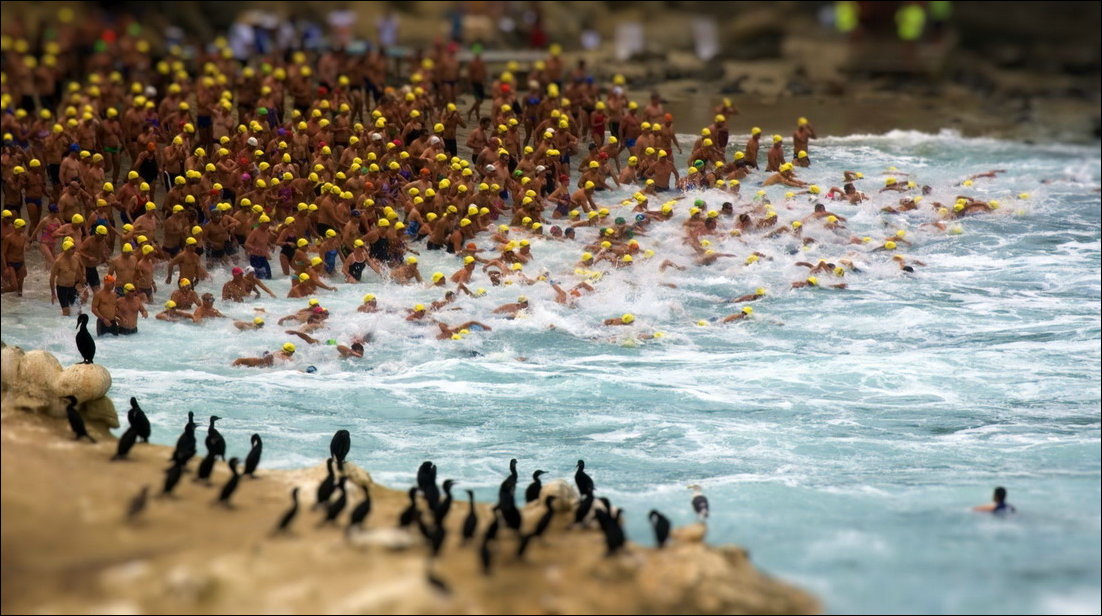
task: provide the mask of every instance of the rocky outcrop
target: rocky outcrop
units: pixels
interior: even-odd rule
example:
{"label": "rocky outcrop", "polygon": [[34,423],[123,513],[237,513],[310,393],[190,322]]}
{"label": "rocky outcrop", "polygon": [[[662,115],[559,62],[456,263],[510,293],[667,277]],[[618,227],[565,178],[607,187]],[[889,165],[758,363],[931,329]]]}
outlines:
{"label": "rocky outcrop", "polygon": [[4,345],[2,351],[2,404],[5,409],[42,414],[54,417],[65,417],[66,402],[63,398],[71,395],[77,399],[79,411],[91,429],[101,432],[120,426],[114,405],[107,395],[112,383],[110,373],[102,366],[95,364],[78,364],[64,368],[52,354],[41,350],[25,351],[19,347]]}
{"label": "rocky outcrop", "polygon": [[[361,531],[320,524],[321,512],[310,509],[325,466],[296,470],[268,470],[262,462],[257,479],[241,479],[231,508],[211,506],[228,475],[224,461],[217,464],[210,485],[183,478],[171,498],[157,498],[170,450],[166,446],[137,444],[124,464],[109,462],[116,445],[109,437],[95,444],[72,440],[66,420],[51,416],[49,397],[63,391],[79,396],[86,412],[102,402],[111,382],[95,366],[62,368],[48,353],[4,349],[4,402],[0,415],[0,513],[4,521],[0,535],[0,613],[405,613],[428,614],[530,613],[537,614],[586,613],[646,614],[815,613],[820,609],[814,597],[758,572],[742,548],[704,544],[705,526],[699,523],[676,529],[668,545],[660,550],[629,542],[617,555],[607,556],[602,534],[595,529],[572,529],[577,492],[568,480],[548,480],[541,491],[559,504],[547,532],[518,557],[519,534],[503,526],[489,547],[490,571],[483,570],[478,541],[463,542],[460,529],[470,506],[459,497],[445,521],[446,536],[438,557],[430,558],[426,542],[416,528],[399,528],[396,521],[409,502],[407,494],[375,484],[368,471],[347,461],[348,511],[361,502],[363,486],[371,490],[372,509]],[[272,528],[290,504],[291,488],[300,487],[298,516],[287,535],[273,536]],[[123,512],[144,485],[152,491],[145,510],[130,522]],[[529,532],[546,510],[537,502],[522,508],[522,531]],[[494,516],[488,504],[476,504],[480,538]],[[227,455],[244,456],[249,444],[230,442]],[[37,390],[27,379],[42,379]]]}

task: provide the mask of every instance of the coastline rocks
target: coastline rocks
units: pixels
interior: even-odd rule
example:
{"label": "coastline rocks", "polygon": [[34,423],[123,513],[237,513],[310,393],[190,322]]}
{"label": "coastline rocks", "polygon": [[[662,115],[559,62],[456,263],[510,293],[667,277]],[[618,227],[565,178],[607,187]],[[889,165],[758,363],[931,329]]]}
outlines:
{"label": "coastline rocks", "polygon": [[55,394],[59,397],[72,395],[81,403],[95,400],[105,397],[112,383],[109,372],[103,367],[95,364],[78,364],[64,369],[58,377],[54,379],[53,386]]}
{"label": "coastline rocks", "polygon": [[544,499],[548,496],[554,496],[553,507],[556,512],[560,512],[573,511],[579,500],[579,496],[574,486],[562,479],[558,479],[545,483],[541,487],[539,499],[532,504],[538,509],[542,509]]}
{"label": "coastline rocks", "polygon": [[23,351],[20,347],[4,346],[2,353],[3,369],[3,408],[64,418],[66,405],[62,397],[72,395],[79,401],[78,409],[87,423],[110,428],[119,427],[118,415],[111,400],[106,397],[112,383],[110,373],[102,366],[94,364],[78,364],[64,369],[51,353],[41,350]]}

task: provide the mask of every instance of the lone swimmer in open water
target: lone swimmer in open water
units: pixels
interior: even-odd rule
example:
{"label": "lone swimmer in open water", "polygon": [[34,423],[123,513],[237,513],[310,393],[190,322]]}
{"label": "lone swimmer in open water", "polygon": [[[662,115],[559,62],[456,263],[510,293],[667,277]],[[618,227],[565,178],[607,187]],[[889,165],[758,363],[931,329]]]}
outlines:
{"label": "lone swimmer in open water", "polygon": [[993,495],[993,502],[988,504],[973,507],[972,510],[978,512],[989,512],[998,515],[1007,515],[1016,513],[1016,508],[1012,505],[1006,502],[1007,490],[1001,486],[995,488]]}

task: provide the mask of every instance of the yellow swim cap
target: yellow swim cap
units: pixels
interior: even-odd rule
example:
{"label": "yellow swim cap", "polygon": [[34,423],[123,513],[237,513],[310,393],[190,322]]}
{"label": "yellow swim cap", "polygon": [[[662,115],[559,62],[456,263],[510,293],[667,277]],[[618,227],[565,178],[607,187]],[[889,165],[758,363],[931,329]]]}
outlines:
{"label": "yellow swim cap", "polygon": [[407,264],[414,264],[418,263],[418,260],[416,256],[407,256],[406,261]]}
{"label": "yellow swim cap", "polygon": [[171,309],[176,308],[177,305],[175,301],[171,300],[169,300],[165,302],[164,307],[167,309]]}
{"label": "yellow swim cap", "polygon": [[817,286],[818,282],[817,278],[813,276],[807,278],[806,281],[809,285],[813,286]]}
{"label": "yellow swim cap", "polygon": [[291,342],[287,342],[282,345],[282,351],[289,354],[293,354],[296,350],[296,346]]}
{"label": "yellow swim cap", "polygon": [[309,274],[304,272],[300,274],[299,274],[298,278],[300,282],[304,282],[309,280],[310,278]]}
{"label": "yellow swim cap", "polygon": [[750,306],[746,306],[742,308],[742,312],[747,315],[749,315],[753,313],[753,308]]}
{"label": "yellow swim cap", "polygon": [[263,325],[266,321],[261,317],[258,316],[253,319],[253,323],[257,325]]}
{"label": "yellow swim cap", "polygon": [[890,240],[886,242],[885,241],[884,247],[885,249],[890,250],[894,250],[897,246],[895,242]]}
{"label": "yellow swim cap", "polygon": [[632,323],[635,319],[634,315],[630,313],[626,313],[622,315],[621,320],[624,324],[628,324]]}
{"label": "yellow swim cap", "polygon": [[766,289],[762,287],[758,287],[755,291],[755,295],[760,296],[764,296],[766,293]]}
{"label": "yellow swim cap", "polygon": [[180,278],[178,282],[178,286],[182,288],[182,287],[189,286],[191,285],[191,281],[187,278]]}

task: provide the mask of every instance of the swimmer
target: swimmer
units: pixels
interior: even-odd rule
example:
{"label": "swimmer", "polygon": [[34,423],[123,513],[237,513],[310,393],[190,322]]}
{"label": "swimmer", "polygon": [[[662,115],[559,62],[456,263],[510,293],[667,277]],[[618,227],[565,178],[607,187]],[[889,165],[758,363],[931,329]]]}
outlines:
{"label": "swimmer", "polygon": [[721,319],[721,323],[728,323],[749,318],[753,312],[753,308],[749,306],[745,306],[738,312],[727,316]]}
{"label": "swimmer", "polygon": [[225,318],[225,315],[213,307],[215,299],[213,294],[209,293],[204,293],[201,297],[201,305],[194,310],[192,319],[194,323],[199,323],[205,318]]}
{"label": "swimmer", "polygon": [[304,271],[296,277],[298,278],[292,278],[293,285],[289,291],[287,297],[290,298],[299,298],[314,294],[319,287],[331,291],[336,291],[335,287],[330,286],[321,280],[320,277],[312,276]]}
{"label": "swimmer", "polygon": [[808,287],[818,287],[840,289],[846,289],[847,285],[844,283],[825,285],[821,285],[816,277],[812,276],[804,280],[792,282],[790,287],[794,289]]}
{"label": "swimmer", "polygon": [[173,321],[190,320],[193,318],[193,314],[178,309],[176,302],[169,300],[165,302],[163,311],[155,315],[155,319],[165,321]]}
{"label": "swimmer", "polygon": [[576,303],[576,299],[582,296],[583,292],[587,293],[596,291],[594,287],[588,283],[583,281],[571,288],[569,292],[565,291],[556,283],[548,281],[556,294],[555,301],[560,304],[572,306]]}
{"label": "swimmer", "polygon": [[1006,502],[1007,490],[1001,486],[995,488],[993,495],[993,502],[988,504],[973,507],[971,511],[980,512],[987,512],[1001,516],[1016,513],[1015,507]]}
{"label": "swimmer", "polygon": [[527,297],[522,295],[518,297],[517,301],[514,303],[510,303],[499,306],[492,311],[493,314],[503,314],[507,315],[507,318],[515,318],[520,311],[526,310],[529,306],[529,302]]}
{"label": "swimmer", "polygon": [[264,327],[265,321],[262,317],[257,316],[251,321],[234,321],[233,324],[239,331],[253,331],[262,329]]}
{"label": "swimmer", "polygon": [[439,321],[435,321],[440,331],[436,338],[440,340],[452,339],[455,335],[462,335],[466,331],[492,331],[491,327],[477,321],[469,321],[455,327],[451,327],[444,323]]}
{"label": "swimmer", "polygon": [[[353,342],[348,346],[337,344],[336,340],[331,339],[327,344],[334,346],[341,358],[362,358],[364,354],[364,346],[359,340]],[[288,330],[284,333],[297,336],[309,344],[313,345],[321,343],[320,341],[302,332],[293,330]]]}
{"label": "swimmer", "polygon": [[297,347],[292,343],[288,342],[283,344],[280,350],[276,353],[266,352],[260,357],[243,357],[235,359],[231,366],[258,367],[268,367],[273,366],[276,359],[283,361],[292,361]]}
{"label": "swimmer", "polygon": [[357,312],[366,313],[374,313],[379,312],[376,296],[372,294],[367,294],[363,297],[362,304],[357,308]]}
{"label": "swimmer", "polygon": [[754,293],[744,295],[735,299],[729,300],[724,303],[742,303],[759,300],[766,296],[766,289],[763,287],[758,287]]}
{"label": "swimmer", "polygon": [[603,321],[603,325],[608,326],[624,326],[631,325],[635,320],[634,314],[626,313],[618,318],[610,318]]}

